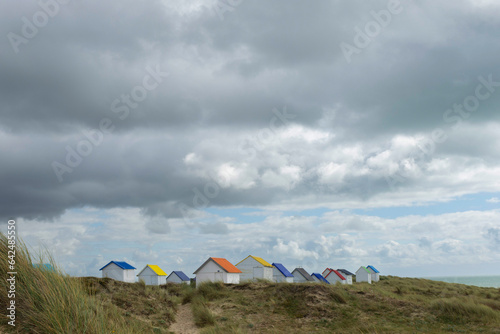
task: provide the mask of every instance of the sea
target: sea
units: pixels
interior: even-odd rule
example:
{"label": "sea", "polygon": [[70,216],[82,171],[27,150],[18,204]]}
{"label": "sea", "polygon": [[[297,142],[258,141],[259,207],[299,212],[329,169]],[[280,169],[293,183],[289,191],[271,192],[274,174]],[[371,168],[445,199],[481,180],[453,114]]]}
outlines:
{"label": "sea", "polygon": [[481,287],[489,287],[500,288],[500,276],[449,276],[447,277],[424,277],[427,279],[446,282],[451,283],[456,283],[476,286]]}

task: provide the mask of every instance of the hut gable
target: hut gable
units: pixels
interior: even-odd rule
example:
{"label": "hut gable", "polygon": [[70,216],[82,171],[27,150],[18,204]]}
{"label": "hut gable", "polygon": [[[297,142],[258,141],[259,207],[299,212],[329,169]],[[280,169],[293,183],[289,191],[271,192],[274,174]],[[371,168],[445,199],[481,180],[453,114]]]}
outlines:
{"label": "hut gable", "polygon": [[295,268],[292,272],[293,277],[294,275],[294,282],[297,283],[313,282],[315,281],[314,279],[305,269],[301,268]]}
{"label": "hut gable", "polygon": [[[323,275],[328,282],[332,284],[339,282],[342,284],[347,284],[347,280],[346,279],[339,271],[329,268],[327,268],[323,273]],[[326,271],[326,276],[325,274]]]}
{"label": "hut gable", "polygon": [[263,279],[273,281],[273,266],[263,259],[255,256],[249,255],[235,266],[242,271],[241,280],[246,281],[246,280]]}
{"label": "hut gable", "polygon": [[211,263],[215,264],[218,268],[223,270],[224,272],[231,273],[241,273],[241,271],[227,260],[224,258],[217,258],[211,257],[201,266],[194,272],[195,275],[199,271],[205,266],[210,264]]}
{"label": "hut gable", "polygon": [[311,274],[311,275],[315,282],[322,283],[330,284],[321,274],[317,273],[315,273]]}
{"label": "hut gable", "polygon": [[346,284],[352,284],[352,278],[354,275],[353,273],[345,269],[338,269],[336,270],[343,275],[346,279]]}
{"label": "hut gable", "polygon": [[172,273],[166,278],[167,283],[189,283],[190,281],[190,279],[186,274],[181,271],[172,271]]}
{"label": "hut gable", "polygon": [[99,270],[102,271],[102,277],[105,278],[105,277],[114,279],[120,281],[127,282],[132,283],[130,282],[135,282],[135,278],[134,271],[136,268],[125,262],[121,261],[111,261]]}
{"label": "hut gable", "polygon": [[138,276],[140,281],[142,281],[147,285],[161,285],[166,283],[166,278],[167,274],[157,265],[152,265],[148,264],[139,272]]}
{"label": "hut gable", "polygon": [[372,280],[371,279],[371,273],[366,267],[362,266],[356,271],[356,282],[366,282],[371,284]]}
{"label": "hut gable", "polygon": [[139,276],[144,273],[145,274],[147,274],[159,276],[166,276],[167,274],[157,265],[153,265],[147,264],[141,271],[137,276]]}
{"label": "hut gable", "polygon": [[380,278],[380,276],[379,278],[380,273],[376,268],[371,265],[369,265],[365,268],[371,273],[371,278],[372,282],[378,282]]}
{"label": "hut gable", "polygon": [[343,274],[344,277],[348,276],[352,276],[355,275],[351,272],[345,269],[337,269],[337,271],[338,271],[342,274]]}
{"label": "hut gable", "polygon": [[288,271],[286,267],[285,267],[280,263],[274,263],[272,264],[273,268],[273,280],[278,283],[283,282],[293,283],[293,275]]}
{"label": "hut gable", "polygon": [[124,270],[133,270],[137,269],[126,262],[122,261],[110,261],[109,263],[101,268],[100,271],[104,269],[112,264],[113,264],[120,268]]}
{"label": "hut gable", "polygon": [[194,273],[196,276],[196,285],[198,286],[202,283],[208,281],[214,282],[217,281],[221,281],[228,284],[238,284],[240,281],[240,277],[241,271],[228,261],[223,258],[213,258],[211,257],[202,264]]}

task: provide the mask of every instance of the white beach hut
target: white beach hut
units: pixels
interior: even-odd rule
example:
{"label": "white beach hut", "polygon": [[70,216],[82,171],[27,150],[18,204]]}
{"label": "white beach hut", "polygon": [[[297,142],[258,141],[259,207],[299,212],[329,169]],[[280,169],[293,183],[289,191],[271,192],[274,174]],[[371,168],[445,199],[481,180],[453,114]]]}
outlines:
{"label": "white beach hut", "polygon": [[285,282],[289,283],[293,283],[293,275],[288,271],[286,267],[285,267],[280,263],[274,263],[272,264],[273,268],[273,278],[274,282],[280,283]]}
{"label": "white beach hut", "polygon": [[315,282],[314,278],[304,269],[302,268],[296,268],[292,271],[293,279],[294,283],[308,283]]}
{"label": "white beach hut", "polygon": [[139,281],[143,281],[146,285],[159,285],[166,284],[166,280],[167,274],[157,265],[153,265],[147,264],[139,273],[138,275]]}
{"label": "white beach hut", "polygon": [[348,284],[352,284],[353,282],[353,278],[354,274],[351,272],[345,269],[338,269],[336,270],[343,275],[346,279],[346,283]]}
{"label": "white beach hut", "polygon": [[244,281],[258,279],[263,279],[271,281],[273,280],[273,266],[261,258],[254,256],[250,255],[235,265],[242,273],[240,277],[241,281]]}
{"label": "white beach hut", "polygon": [[198,287],[201,283],[209,281],[213,282],[220,281],[224,283],[231,284],[239,284],[241,271],[232,264],[227,260],[223,258],[215,258],[211,257],[200,266],[194,273],[196,276],[196,286]]}
{"label": "white beach hut", "polygon": [[369,265],[366,267],[371,274],[371,281],[374,282],[378,282],[380,280],[379,273],[380,273],[376,268],[371,265]]}
{"label": "white beach hut", "polygon": [[121,261],[111,261],[100,269],[103,278],[111,278],[120,281],[131,283],[135,282],[135,272],[136,268],[125,262]]}
{"label": "white beach hut", "polygon": [[181,271],[172,271],[172,273],[166,278],[167,283],[190,283],[190,279],[186,274]]}
{"label": "white beach hut", "polygon": [[340,282],[342,284],[347,284],[347,280],[338,270],[330,269],[332,268],[327,268],[323,273],[324,278],[331,284],[336,284],[336,282]]}
{"label": "white beach hut", "polygon": [[371,273],[366,267],[362,266],[356,271],[356,282],[367,282],[371,284]]}

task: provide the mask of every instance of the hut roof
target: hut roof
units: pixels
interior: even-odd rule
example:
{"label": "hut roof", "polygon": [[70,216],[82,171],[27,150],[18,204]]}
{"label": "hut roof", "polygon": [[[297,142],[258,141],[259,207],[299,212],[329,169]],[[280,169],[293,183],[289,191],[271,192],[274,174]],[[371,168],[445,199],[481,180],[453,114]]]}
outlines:
{"label": "hut roof", "polygon": [[328,268],[327,270],[329,271],[327,275],[323,277],[327,278],[331,273],[335,273],[333,274],[336,275],[342,280],[346,280],[346,279],[339,271],[332,269]]}
{"label": "hut roof", "polygon": [[250,257],[257,261],[259,263],[266,267],[272,267],[272,265],[268,263],[268,262],[263,259],[262,258],[250,255],[244,259],[236,264],[236,266]]}
{"label": "hut roof", "polygon": [[215,263],[222,269],[228,273],[242,273],[242,272],[227,260],[224,258],[217,258],[211,257],[201,265],[194,273],[195,274],[202,268],[210,261],[212,261]]}
{"label": "hut roof", "polygon": [[349,275],[353,276],[354,274],[351,272],[345,269],[338,269],[336,270],[345,275]]}
{"label": "hut roof", "polygon": [[273,263],[272,265],[278,269],[283,275],[283,276],[288,277],[293,277],[293,275],[280,263]]}
{"label": "hut roof", "polygon": [[295,268],[292,273],[296,271],[302,275],[307,281],[314,281],[314,280],[310,274],[308,274],[306,270],[302,268]]}
{"label": "hut roof", "polygon": [[127,270],[132,269],[136,269],[136,268],[127,263],[123,261],[110,261],[109,263],[104,266],[100,269],[98,270],[102,270],[108,266],[113,263],[122,269]]}
{"label": "hut roof", "polygon": [[319,281],[329,284],[329,283],[321,274],[317,273],[314,273],[310,275],[316,277]]}
{"label": "hut roof", "polygon": [[153,265],[147,264],[139,273],[137,276],[141,275],[141,274],[145,269],[149,267],[153,272],[159,276],[166,276],[167,274],[157,265]]}
{"label": "hut roof", "polygon": [[190,281],[190,279],[186,274],[181,271],[174,271],[171,273],[175,273],[182,281]]}
{"label": "hut roof", "polygon": [[359,271],[361,269],[365,270],[366,272],[371,274],[371,273],[366,267],[362,266],[357,270]]}

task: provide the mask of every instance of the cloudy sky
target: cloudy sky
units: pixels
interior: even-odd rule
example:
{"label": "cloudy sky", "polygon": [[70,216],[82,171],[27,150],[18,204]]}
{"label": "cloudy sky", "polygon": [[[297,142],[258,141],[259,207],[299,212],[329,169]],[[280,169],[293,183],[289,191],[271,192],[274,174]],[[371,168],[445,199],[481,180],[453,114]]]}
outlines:
{"label": "cloudy sky", "polygon": [[293,268],[297,266],[320,272],[326,267],[354,269],[371,263],[386,274],[417,276],[497,274],[500,263],[500,25],[500,5],[495,1],[478,0],[366,1],[229,0],[99,1],[4,1],[0,15],[0,142],[0,212],[4,232],[8,218],[16,217],[19,235],[35,249],[47,246],[65,271],[73,275],[100,275],[99,268],[111,260],[126,260],[140,269],[147,263],[160,265],[165,271],[183,270],[190,275],[209,256],[225,257],[234,264],[250,254]]}

